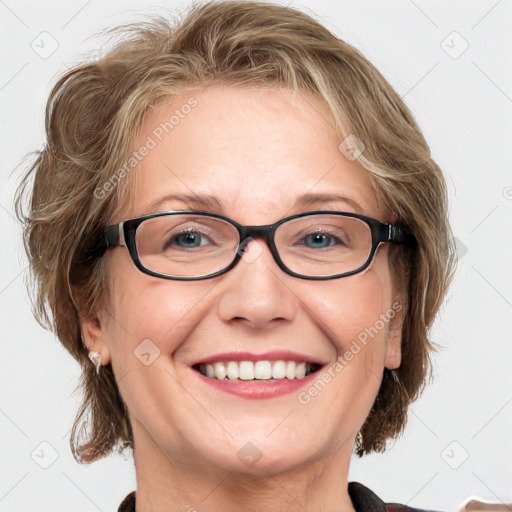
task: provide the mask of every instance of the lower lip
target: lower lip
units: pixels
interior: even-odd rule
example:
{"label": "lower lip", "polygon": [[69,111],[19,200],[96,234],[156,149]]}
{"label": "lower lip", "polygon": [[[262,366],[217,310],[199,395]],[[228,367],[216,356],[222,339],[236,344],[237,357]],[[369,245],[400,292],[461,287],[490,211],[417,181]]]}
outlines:
{"label": "lower lip", "polygon": [[249,399],[265,399],[277,397],[296,392],[305,385],[310,384],[312,380],[316,378],[319,370],[301,379],[261,380],[244,381],[242,380],[222,380],[206,377],[196,370],[193,370],[204,383],[209,385],[220,391]]}

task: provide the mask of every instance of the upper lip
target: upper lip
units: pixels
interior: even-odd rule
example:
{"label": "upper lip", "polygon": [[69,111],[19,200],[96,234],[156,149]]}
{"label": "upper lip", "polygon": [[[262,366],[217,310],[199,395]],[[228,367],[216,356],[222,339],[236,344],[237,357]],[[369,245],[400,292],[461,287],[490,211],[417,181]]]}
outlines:
{"label": "upper lip", "polygon": [[262,360],[269,361],[279,361],[277,360],[304,362],[314,365],[323,366],[327,363],[311,355],[301,354],[296,352],[283,350],[274,350],[257,354],[252,352],[226,352],[204,357],[191,363],[190,366],[219,362],[234,361],[253,361],[253,362]]}

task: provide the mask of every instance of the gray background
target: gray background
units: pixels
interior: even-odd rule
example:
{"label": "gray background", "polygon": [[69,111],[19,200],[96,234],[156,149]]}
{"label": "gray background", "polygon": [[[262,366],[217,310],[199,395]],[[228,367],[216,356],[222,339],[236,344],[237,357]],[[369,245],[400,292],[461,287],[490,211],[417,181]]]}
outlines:
{"label": "gray background", "polygon": [[[491,500],[512,502],[512,445],[510,433],[512,421],[511,348],[512,282],[512,189],[510,123],[512,108],[512,88],[510,68],[512,6],[510,0],[452,1],[389,0],[373,1],[296,1],[292,4],[318,14],[325,25],[364,52],[405,99],[423,129],[434,156],[446,174],[451,202],[451,220],[459,244],[460,264],[454,286],[433,331],[432,338],[445,347],[435,358],[436,380],[410,410],[410,419],[405,436],[387,453],[352,461],[350,478],[368,485],[385,500],[448,511],[458,510],[464,498],[474,494]],[[0,227],[4,248],[1,252],[0,279],[0,307],[2,326],[0,421],[1,439],[0,511],[113,511],[135,484],[132,458],[114,457],[83,467],[74,462],[69,449],[69,434],[79,398],[72,395],[80,369],[49,332],[43,331],[32,317],[23,282],[27,268],[21,248],[19,230],[12,213],[12,194],[22,170],[13,170],[25,154],[40,147],[43,141],[43,108],[52,84],[87,51],[93,55],[103,40],[89,37],[103,28],[140,19],[139,13],[163,12],[162,4],[141,0],[42,2],[0,1],[1,64],[0,85],[1,112]],[[167,1],[164,8],[187,6],[187,2]]]}

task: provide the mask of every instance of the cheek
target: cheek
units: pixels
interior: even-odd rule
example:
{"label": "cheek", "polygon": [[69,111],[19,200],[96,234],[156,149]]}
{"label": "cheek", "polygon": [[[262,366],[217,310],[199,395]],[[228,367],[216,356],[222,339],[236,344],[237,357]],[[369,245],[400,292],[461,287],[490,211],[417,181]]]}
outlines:
{"label": "cheek", "polygon": [[208,292],[212,285],[206,286],[201,282],[192,283],[188,282],[169,281],[150,277],[141,273],[127,279],[117,278],[111,284],[111,308],[109,315],[108,337],[114,361],[124,360],[125,364],[133,364],[133,358],[129,358],[140,344],[149,340],[163,353],[172,353],[182,340],[188,336],[203,316],[210,303]]}
{"label": "cheek", "polygon": [[129,279],[117,278],[112,280],[106,334],[114,371],[120,392],[131,413],[138,418],[144,418],[144,409],[153,410],[164,407],[160,401],[169,398],[164,389],[173,396],[174,370],[170,356],[190,335],[200,322],[211,302],[208,292],[212,285],[205,286],[194,283],[170,281],[153,279],[140,273],[142,277],[131,275]]}
{"label": "cheek", "polygon": [[329,334],[332,340],[338,344],[340,350],[347,349],[346,344],[355,339],[362,333],[377,325],[382,330],[380,315],[385,313],[389,306],[391,295],[387,281],[382,279],[378,273],[370,271],[337,281],[333,281],[314,294],[310,294],[308,305],[313,315],[322,325]]}
{"label": "cheek", "polygon": [[382,319],[391,306],[392,295],[389,276],[385,268],[373,266],[368,271],[343,279],[324,282],[315,292],[308,295],[307,308],[310,312],[310,316],[327,337],[336,350],[336,359],[299,397],[299,403],[307,405],[311,417],[325,417],[328,406],[333,438],[338,440],[331,444],[344,443],[348,435],[355,435],[367,417],[377,394],[382,379],[387,341],[388,322]]}
{"label": "cheek", "polygon": [[340,386],[356,397],[363,390],[371,396],[380,385],[388,340],[389,312],[392,305],[392,289],[386,259],[382,259],[365,272],[335,281],[328,282],[317,293],[309,295],[308,307],[313,318],[329,338],[336,350],[337,363],[331,372],[342,377],[336,380]]}

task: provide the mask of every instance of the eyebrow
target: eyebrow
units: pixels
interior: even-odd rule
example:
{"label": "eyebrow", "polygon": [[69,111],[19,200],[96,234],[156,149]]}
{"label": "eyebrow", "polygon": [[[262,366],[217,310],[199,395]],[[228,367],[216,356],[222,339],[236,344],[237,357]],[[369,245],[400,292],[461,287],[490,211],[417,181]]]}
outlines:
{"label": "eyebrow", "polygon": [[[197,208],[212,213],[217,211],[224,212],[224,204],[215,196],[203,194],[170,194],[153,202],[147,206],[146,210],[150,213],[158,211],[167,203],[178,201],[184,204],[185,207],[192,210]],[[337,205],[346,204],[352,207],[358,213],[363,213],[363,209],[357,201],[342,195],[330,193],[307,193],[297,198],[291,209],[299,208],[314,205],[324,205],[328,204]]]}
{"label": "eyebrow", "polygon": [[224,207],[220,200],[215,196],[200,194],[202,195],[195,194],[191,195],[187,194],[170,194],[153,202],[147,206],[146,210],[152,213],[161,209],[163,205],[170,202],[177,201],[184,203],[185,206],[190,209],[199,208],[208,212],[223,211]]}
{"label": "eyebrow", "polygon": [[300,207],[309,206],[315,204],[336,204],[343,203],[347,204],[353,208],[356,212],[361,214],[363,213],[363,209],[360,204],[356,201],[350,198],[338,194],[328,193],[309,193],[299,197],[294,204],[293,208]]}

